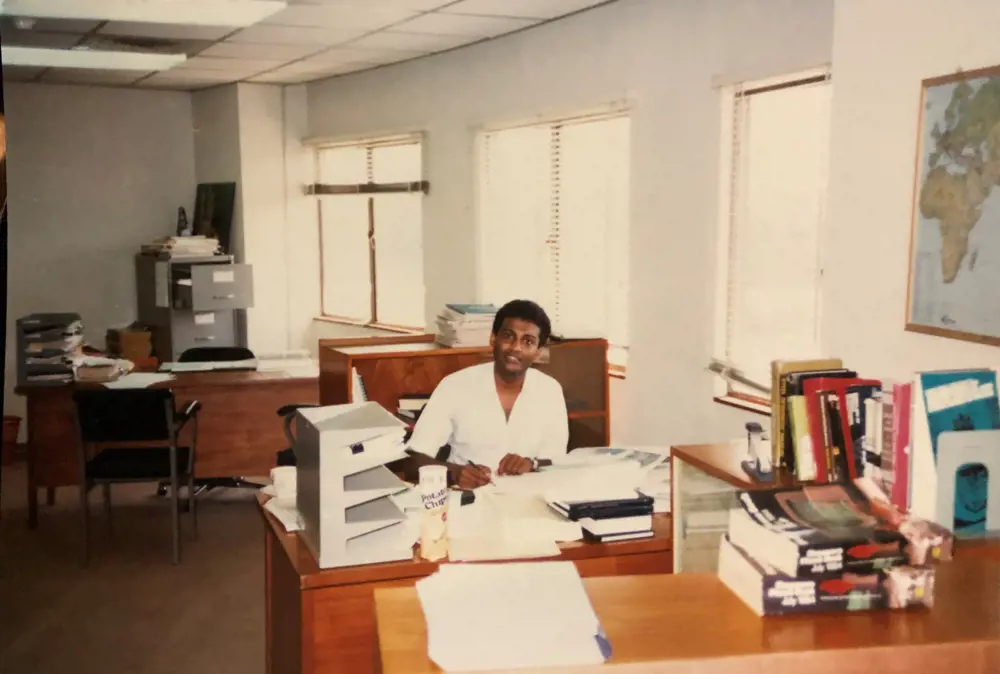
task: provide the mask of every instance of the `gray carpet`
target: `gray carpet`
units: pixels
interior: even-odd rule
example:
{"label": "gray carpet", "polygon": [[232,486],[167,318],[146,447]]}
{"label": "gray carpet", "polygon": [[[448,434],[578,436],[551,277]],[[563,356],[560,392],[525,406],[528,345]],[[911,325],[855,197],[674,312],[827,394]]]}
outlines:
{"label": "gray carpet", "polygon": [[40,506],[39,529],[27,530],[23,466],[4,466],[0,527],[0,671],[21,674],[130,674],[227,673],[254,674],[264,671],[263,528],[250,491],[216,490],[199,501],[199,539],[191,542],[185,517],[181,565],[171,565],[169,512],[165,502],[154,496],[154,485],[124,485],[113,488],[113,531],[109,532],[103,510],[100,489],[91,491],[91,560],[86,570],[79,565],[80,520],[75,487],[58,490],[56,506]]}

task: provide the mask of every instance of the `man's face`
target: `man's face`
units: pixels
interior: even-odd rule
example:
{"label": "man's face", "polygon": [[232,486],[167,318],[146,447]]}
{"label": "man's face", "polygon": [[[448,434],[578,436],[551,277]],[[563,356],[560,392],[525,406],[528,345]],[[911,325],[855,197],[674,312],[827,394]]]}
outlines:
{"label": "man's face", "polygon": [[494,361],[499,371],[511,374],[517,374],[525,371],[538,359],[540,348],[540,331],[538,326],[531,322],[516,318],[509,318],[504,320],[496,335],[491,336],[491,343]]}

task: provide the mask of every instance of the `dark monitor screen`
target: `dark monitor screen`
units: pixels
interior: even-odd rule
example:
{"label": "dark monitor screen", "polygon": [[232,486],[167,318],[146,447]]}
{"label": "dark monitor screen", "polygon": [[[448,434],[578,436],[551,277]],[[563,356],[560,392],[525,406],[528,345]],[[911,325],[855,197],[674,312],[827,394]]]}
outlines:
{"label": "dark monitor screen", "polygon": [[218,238],[222,253],[230,254],[230,239],[235,200],[236,183],[202,183],[197,186],[193,225],[193,234]]}

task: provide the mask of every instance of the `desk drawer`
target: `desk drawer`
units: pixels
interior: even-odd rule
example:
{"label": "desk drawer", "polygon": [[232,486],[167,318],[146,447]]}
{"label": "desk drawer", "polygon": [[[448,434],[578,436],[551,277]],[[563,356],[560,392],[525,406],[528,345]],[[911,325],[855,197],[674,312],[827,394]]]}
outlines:
{"label": "desk drawer", "polygon": [[214,312],[174,312],[172,322],[172,333],[171,337],[173,356],[175,360],[187,349],[198,347],[232,346],[236,345],[235,317],[233,311],[216,311]]}
{"label": "desk drawer", "polygon": [[212,311],[251,308],[253,303],[252,266],[244,264],[229,264],[223,265],[202,264],[191,266],[190,273],[191,285],[183,291],[191,293],[184,303],[194,311]]}

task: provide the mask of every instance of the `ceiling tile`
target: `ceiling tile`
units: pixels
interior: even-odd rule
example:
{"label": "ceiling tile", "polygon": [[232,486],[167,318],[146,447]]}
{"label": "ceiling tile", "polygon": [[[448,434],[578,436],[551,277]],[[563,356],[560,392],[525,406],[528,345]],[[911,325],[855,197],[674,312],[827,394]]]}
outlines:
{"label": "ceiling tile", "polygon": [[207,85],[225,84],[243,79],[230,72],[224,71],[200,71],[171,69],[171,70],[158,72],[147,78],[137,82],[137,86],[155,86],[159,84],[184,83]]}
{"label": "ceiling tile", "polygon": [[345,47],[336,47],[313,55],[305,60],[316,63],[347,63],[358,62],[372,64],[387,64],[418,57],[428,54],[424,51],[416,51],[381,49],[369,49]]}
{"label": "ceiling tile", "polygon": [[82,84],[108,84],[125,85],[130,84],[149,74],[148,72],[79,69],[71,69],[53,68],[46,71],[39,81],[47,83]]}
{"label": "ceiling tile", "polygon": [[489,16],[533,18],[546,20],[558,17],[607,2],[607,0],[461,0],[461,1],[443,8],[440,12]]}
{"label": "ceiling tile", "polygon": [[260,22],[267,25],[297,26],[368,31],[379,29],[419,15],[417,11],[411,9],[367,6],[363,9],[335,4],[309,5],[292,5]]}
{"label": "ceiling tile", "polygon": [[428,53],[446,50],[476,41],[481,38],[473,36],[443,35],[393,31],[382,31],[368,35],[344,45],[344,47],[386,50],[414,51]]}
{"label": "ceiling tile", "polygon": [[417,11],[429,11],[444,7],[456,0],[290,0],[289,5],[321,5],[342,7],[361,12],[369,11],[372,4],[377,3],[380,9],[401,9]]}
{"label": "ceiling tile", "polygon": [[502,17],[494,17],[437,13],[430,13],[421,15],[411,20],[402,23],[394,27],[393,31],[400,31],[444,35],[458,35],[482,37],[492,37],[527,27],[538,23],[538,19],[529,19]]}
{"label": "ceiling tile", "polygon": [[25,66],[3,66],[3,77],[4,81],[15,82],[23,82],[31,80],[35,77],[43,72],[46,68]]}
{"label": "ceiling tile", "polygon": [[179,70],[225,71],[238,73],[243,72],[257,73],[284,65],[288,61],[282,60],[218,58],[196,56],[170,69],[170,73]]}
{"label": "ceiling tile", "polygon": [[0,29],[4,46],[15,46],[65,49],[73,46],[82,38],[78,35],[55,33],[47,33],[28,31],[4,31]]}
{"label": "ceiling tile", "polygon": [[98,31],[103,34],[170,39],[219,40],[236,29],[230,27],[204,26],[195,26],[171,24],[134,23],[132,22],[109,22]]}
{"label": "ceiling tile", "polygon": [[309,45],[331,46],[363,35],[367,31],[361,30],[343,30],[337,29],[281,26],[257,24],[244,29],[230,38],[229,42],[248,42],[264,44]]}
{"label": "ceiling tile", "polygon": [[284,60],[293,60],[305,57],[325,48],[318,45],[301,45],[261,44],[245,42],[234,42],[226,41],[215,44],[201,52],[199,56],[205,56],[227,58],[254,58]]}
{"label": "ceiling tile", "polygon": [[360,63],[349,63],[332,65],[328,64],[324,66],[303,62],[298,62],[281,68],[249,78],[250,82],[284,83],[289,84],[307,82],[334,76],[368,69],[374,67],[374,64]]}

